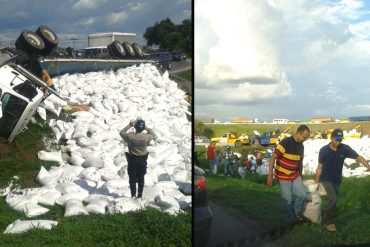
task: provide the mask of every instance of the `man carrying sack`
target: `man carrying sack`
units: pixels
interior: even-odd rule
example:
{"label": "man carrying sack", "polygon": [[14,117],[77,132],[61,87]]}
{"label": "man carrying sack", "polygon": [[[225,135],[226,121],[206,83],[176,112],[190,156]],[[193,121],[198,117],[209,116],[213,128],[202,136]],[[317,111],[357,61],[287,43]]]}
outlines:
{"label": "man carrying sack", "polygon": [[[120,131],[120,136],[127,142],[128,146],[128,152],[125,152],[128,163],[128,167],[129,183],[132,197],[136,197],[136,183],[138,183],[138,193],[137,198],[141,198],[142,196],[144,184],[144,177],[146,173],[147,165],[147,160],[148,156],[147,147],[151,140],[156,139],[155,133],[150,129],[145,126],[145,121],[141,119],[131,120],[127,126]],[[128,133],[125,132],[132,127],[134,127],[136,131],[135,133],[132,132]],[[148,133],[142,133],[145,129]]]}

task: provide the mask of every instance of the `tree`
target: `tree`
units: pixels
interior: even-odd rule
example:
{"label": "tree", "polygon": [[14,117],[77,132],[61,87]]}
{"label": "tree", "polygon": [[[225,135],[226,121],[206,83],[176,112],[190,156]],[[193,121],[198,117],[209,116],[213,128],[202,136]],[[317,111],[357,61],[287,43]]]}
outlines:
{"label": "tree", "polygon": [[190,20],[184,20],[181,25],[176,25],[168,18],[154,24],[154,25],[147,28],[143,36],[147,42],[147,46],[159,45],[159,49],[172,51],[175,50],[179,50],[190,54],[192,49],[192,26]]}
{"label": "tree", "polygon": [[205,136],[210,139],[213,137],[214,137],[214,131],[208,126],[207,126],[202,122],[198,120],[195,120],[195,127],[194,134],[197,135],[201,135]]}

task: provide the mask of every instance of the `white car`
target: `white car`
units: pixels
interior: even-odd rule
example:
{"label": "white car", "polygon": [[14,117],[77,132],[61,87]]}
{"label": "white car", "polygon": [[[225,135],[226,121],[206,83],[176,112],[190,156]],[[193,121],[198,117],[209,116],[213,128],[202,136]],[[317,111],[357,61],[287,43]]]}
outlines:
{"label": "white car", "polygon": [[211,140],[204,136],[195,136],[194,140],[196,144],[197,143],[209,143],[210,141]]}

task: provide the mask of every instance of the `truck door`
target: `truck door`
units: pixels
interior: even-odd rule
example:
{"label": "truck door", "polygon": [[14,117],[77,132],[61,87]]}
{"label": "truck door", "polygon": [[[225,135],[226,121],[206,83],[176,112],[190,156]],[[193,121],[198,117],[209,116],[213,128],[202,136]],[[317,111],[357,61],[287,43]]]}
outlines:
{"label": "truck door", "polygon": [[220,139],[220,143],[227,144],[228,142],[228,134],[223,134]]}

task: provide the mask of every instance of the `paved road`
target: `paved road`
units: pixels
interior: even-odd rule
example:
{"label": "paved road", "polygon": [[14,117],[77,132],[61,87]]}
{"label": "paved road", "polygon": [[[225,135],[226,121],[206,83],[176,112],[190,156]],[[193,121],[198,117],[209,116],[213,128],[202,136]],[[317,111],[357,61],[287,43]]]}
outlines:
{"label": "paved road", "polygon": [[185,60],[187,61],[175,61],[171,63],[172,67],[169,72],[171,73],[169,74],[174,74],[191,69],[192,65],[192,60],[190,59]]}
{"label": "paved road", "polygon": [[264,232],[264,228],[251,220],[248,219],[242,215],[238,212],[230,209],[226,209],[220,205],[214,202],[208,201],[213,215],[213,220],[211,234],[207,247],[213,247],[236,246],[234,247],[243,246],[248,246],[271,247],[279,247],[273,243],[269,242],[263,242],[257,243],[253,241]]}

